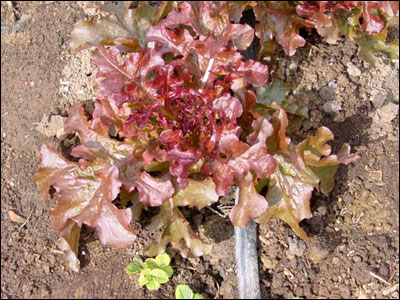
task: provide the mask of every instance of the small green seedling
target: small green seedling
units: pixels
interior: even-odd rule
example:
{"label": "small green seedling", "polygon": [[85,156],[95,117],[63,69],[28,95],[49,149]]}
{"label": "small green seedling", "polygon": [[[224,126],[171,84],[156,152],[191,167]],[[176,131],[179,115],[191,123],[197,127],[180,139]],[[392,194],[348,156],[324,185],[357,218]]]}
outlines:
{"label": "small green seedling", "polygon": [[184,284],[181,284],[176,287],[175,294],[176,299],[204,299],[204,298],[201,294],[195,293],[193,291],[189,286]]}
{"label": "small green seedling", "polygon": [[168,282],[173,273],[173,268],[169,265],[171,260],[168,254],[164,253],[159,255],[155,258],[149,258],[144,261],[146,262],[135,261],[131,263],[124,269],[127,274],[134,274],[140,272],[139,283],[141,286],[146,285],[148,290],[154,290],[159,288],[161,284]]}

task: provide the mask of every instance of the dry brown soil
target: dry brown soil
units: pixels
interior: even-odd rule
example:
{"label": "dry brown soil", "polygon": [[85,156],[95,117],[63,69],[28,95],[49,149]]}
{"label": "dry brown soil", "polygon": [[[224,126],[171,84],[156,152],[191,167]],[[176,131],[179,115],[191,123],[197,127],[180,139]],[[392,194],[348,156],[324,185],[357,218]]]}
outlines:
{"label": "dry brown soil", "polygon": [[[92,78],[95,71],[91,66],[89,49],[73,57],[67,47],[72,25],[90,14],[83,3],[46,1],[38,2],[16,2],[6,1],[1,3],[1,298],[174,298],[173,291],[177,283],[186,283],[209,298],[234,298],[236,294],[233,229],[228,218],[223,218],[207,209],[185,211],[193,225],[214,247],[211,255],[195,259],[183,259],[174,254],[173,264],[175,272],[171,281],[158,291],[150,292],[137,285],[137,277],[129,278],[124,272],[124,268],[135,256],[139,256],[144,247],[154,236],[142,229],[148,219],[131,225],[140,232],[140,240],[129,249],[119,250],[103,247],[92,230],[84,229],[79,252],[82,268],[78,274],[64,268],[55,245],[56,237],[50,230],[48,211],[54,204],[43,202],[32,180],[32,176],[39,163],[39,147],[44,141],[65,152],[74,142],[62,136],[62,123],[71,104],[78,101],[90,104],[93,99]],[[357,58],[357,47],[352,41],[330,46],[311,36],[308,44],[291,58],[283,57],[271,66],[271,76],[291,82],[293,100],[310,108],[310,118],[301,124],[293,120],[293,139],[297,140],[315,132],[318,126],[327,125],[337,137],[332,144],[335,151],[346,141],[361,154],[360,160],[349,166],[342,166],[337,175],[335,189],[329,197],[314,194],[312,201],[313,218],[302,223],[312,240],[309,244],[299,240],[287,226],[276,219],[267,226],[260,227],[259,254],[261,283],[263,298],[290,298],[294,296],[306,298],[398,298],[399,270],[399,163],[399,112],[399,64],[389,64],[386,58],[381,58],[376,68],[371,68]],[[13,221],[8,214],[11,210],[26,220],[24,224]],[[221,212],[231,204],[227,201],[223,206],[213,207]]]}

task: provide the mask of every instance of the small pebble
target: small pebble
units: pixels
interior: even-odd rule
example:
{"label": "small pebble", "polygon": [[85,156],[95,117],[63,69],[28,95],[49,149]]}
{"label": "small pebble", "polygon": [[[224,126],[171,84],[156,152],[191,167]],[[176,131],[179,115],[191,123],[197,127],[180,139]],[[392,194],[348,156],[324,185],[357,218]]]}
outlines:
{"label": "small pebble", "polygon": [[340,260],[338,257],[334,257],[332,260],[332,264],[336,265],[339,264]]}
{"label": "small pebble", "polygon": [[336,113],[342,110],[341,103],[337,101],[332,101],[324,104],[323,109],[326,113]]}
{"label": "small pebble", "polygon": [[361,70],[356,67],[353,63],[349,62],[347,64],[347,71],[350,76],[355,76],[357,77],[361,75]]}

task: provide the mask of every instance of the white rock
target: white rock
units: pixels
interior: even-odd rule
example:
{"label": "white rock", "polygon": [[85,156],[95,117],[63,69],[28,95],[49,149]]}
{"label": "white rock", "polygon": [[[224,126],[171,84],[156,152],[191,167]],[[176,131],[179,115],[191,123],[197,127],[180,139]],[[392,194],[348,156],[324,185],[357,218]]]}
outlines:
{"label": "white rock", "polygon": [[399,105],[392,103],[388,103],[377,111],[378,114],[380,118],[383,122],[390,122],[397,116],[399,108]]}
{"label": "white rock", "polygon": [[304,253],[306,249],[306,245],[301,241],[296,238],[294,239],[289,238],[288,241],[289,248],[289,252],[291,255],[295,255],[299,257],[303,256]]}
{"label": "white rock", "polygon": [[357,76],[357,77],[361,75],[361,70],[356,67],[353,63],[349,62],[347,64],[347,71],[349,75],[353,76]]}

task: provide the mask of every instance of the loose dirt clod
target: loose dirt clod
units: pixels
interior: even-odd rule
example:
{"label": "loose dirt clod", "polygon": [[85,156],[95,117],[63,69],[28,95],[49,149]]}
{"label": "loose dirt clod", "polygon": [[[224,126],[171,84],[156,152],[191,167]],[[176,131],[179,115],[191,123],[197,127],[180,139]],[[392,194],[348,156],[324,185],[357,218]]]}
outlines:
{"label": "loose dirt clod", "polygon": [[59,139],[63,138],[64,132],[64,123],[66,118],[57,115],[51,116],[50,121],[48,116],[47,115],[43,115],[41,122],[37,125],[36,129],[45,136],[50,138],[55,136]]}
{"label": "loose dirt clod", "polygon": [[387,296],[391,294],[399,289],[399,283],[396,284],[390,287],[386,288],[382,290],[382,294],[385,296]]}

